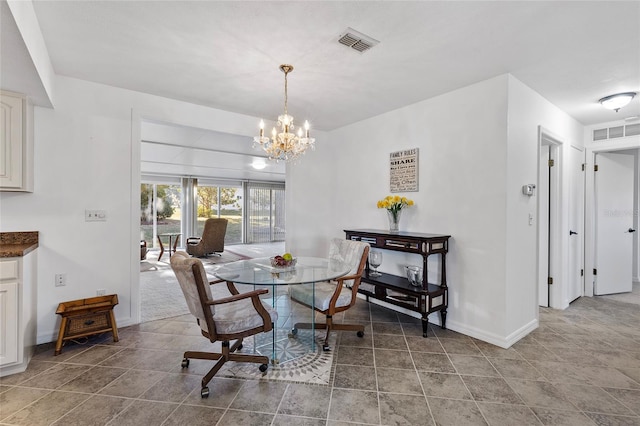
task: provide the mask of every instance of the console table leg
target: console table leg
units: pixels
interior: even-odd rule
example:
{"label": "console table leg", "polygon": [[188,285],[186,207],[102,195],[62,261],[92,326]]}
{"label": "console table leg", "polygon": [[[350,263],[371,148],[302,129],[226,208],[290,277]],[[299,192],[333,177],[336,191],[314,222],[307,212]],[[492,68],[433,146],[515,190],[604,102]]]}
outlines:
{"label": "console table leg", "polygon": [[446,329],[446,321],[447,311],[446,309],[442,309],[440,312],[441,318],[441,327],[442,329]]}
{"label": "console table leg", "polygon": [[422,319],[423,337],[426,338],[428,337],[427,331],[428,329],[428,316],[424,314],[423,313]]}

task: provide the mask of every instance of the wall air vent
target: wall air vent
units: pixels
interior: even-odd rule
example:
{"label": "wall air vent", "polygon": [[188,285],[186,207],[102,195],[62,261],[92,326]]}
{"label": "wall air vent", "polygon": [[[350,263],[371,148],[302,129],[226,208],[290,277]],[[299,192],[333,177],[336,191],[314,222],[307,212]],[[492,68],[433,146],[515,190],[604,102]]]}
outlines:
{"label": "wall air vent", "polygon": [[640,135],[640,123],[636,124],[632,124],[607,128],[597,129],[593,130],[593,141],[603,141],[603,140],[619,138]]}
{"label": "wall air vent", "polygon": [[624,127],[626,128],[625,133],[626,136],[631,136],[640,135],[640,122],[639,124],[635,124],[627,125]]}
{"label": "wall air vent", "polygon": [[605,140],[608,138],[608,129],[604,128],[606,129],[597,129],[593,131],[593,139],[594,141]]}
{"label": "wall air vent", "polygon": [[348,28],[339,36],[338,41],[341,44],[351,48],[361,53],[363,53],[379,43],[380,42],[372,38],[350,28]]}

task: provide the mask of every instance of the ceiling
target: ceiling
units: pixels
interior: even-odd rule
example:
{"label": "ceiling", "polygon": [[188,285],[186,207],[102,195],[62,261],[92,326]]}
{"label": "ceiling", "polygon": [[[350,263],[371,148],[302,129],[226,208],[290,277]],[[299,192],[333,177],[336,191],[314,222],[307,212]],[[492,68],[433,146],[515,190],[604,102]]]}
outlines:
{"label": "ceiling", "polygon": [[[299,122],[307,117],[316,129],[330,130],[508,72],[585,125],[617,120],[640,113],[640,96],[618,113],[603,109],[596,101],[603,96],[624,91],[640,91],[640,2],[533,1],[529,2],[437,1],[392,2],[336,1],[325,2],[161,1],[34,1],[34,6],[55,73],[67,76],[158,95],[273,120],[283,110],[283,75],[277,67],[284,62],[296,67],[289,77],[289,111]],[[381,42],[363,54],[336,42],[348,26]]]}

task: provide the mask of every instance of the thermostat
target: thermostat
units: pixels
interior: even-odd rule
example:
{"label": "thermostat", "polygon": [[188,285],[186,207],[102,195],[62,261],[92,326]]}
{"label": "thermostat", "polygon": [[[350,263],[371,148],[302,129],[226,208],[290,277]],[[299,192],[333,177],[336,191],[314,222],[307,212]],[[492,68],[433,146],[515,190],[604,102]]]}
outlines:
{"label": "thermostat", "polygon": [[526,184],[522,186],[522,193],[525,195],[529,196],[533,196],[534,194],[535,184]]}

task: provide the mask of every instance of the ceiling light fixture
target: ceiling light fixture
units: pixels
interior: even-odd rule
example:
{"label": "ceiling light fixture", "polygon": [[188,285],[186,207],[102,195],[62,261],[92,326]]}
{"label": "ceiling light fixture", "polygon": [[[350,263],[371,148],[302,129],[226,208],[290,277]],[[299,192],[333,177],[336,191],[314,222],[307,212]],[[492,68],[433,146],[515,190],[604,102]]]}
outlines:
{"label": "ceiling light fixture", "polygon": [[296,135],[292,116],[288,115],[287,104],[288,100],[287,85],[287,75],[294,70],[292,65],[282,64],[279,68],[285,74],[284,107],[284,114],[278,116],[277,126],[278,130],[274,127],[271,134],[271,138],[264,136],[264,120],[260,121],[260,135],[254,138],[254,147],[261,147],[268,155],[270,159],[289,161],[297,158],[304,153],[310,146],[313,150],[315,139],[310,137],[310,127],[308,121],[305,121],[304,128],[304,132],[299,126]]}
{"label": "ceiling light fixture", "polygon": [[257,170],[261,170],[265,168],[266,168],[267,165],[264,159],[262,158],[255,158],[251,164],[252,167]]}
{"label": "ceiling light fixture", "polygon": [[599,103],[604,107],[618,112],[620,108],[626,106],[633,99],[637,92],[625,92],[604,97],[599,100]]}

